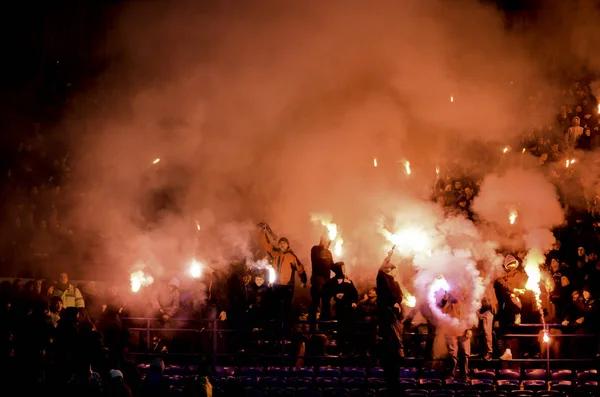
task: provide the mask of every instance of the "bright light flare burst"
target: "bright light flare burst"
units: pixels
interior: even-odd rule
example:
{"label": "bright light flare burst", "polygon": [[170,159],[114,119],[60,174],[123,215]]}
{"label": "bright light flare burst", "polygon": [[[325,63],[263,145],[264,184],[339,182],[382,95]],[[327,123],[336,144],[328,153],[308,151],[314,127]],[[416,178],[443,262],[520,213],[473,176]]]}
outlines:
{"label": "bright light flare burst", "polygon": [[193,259],[190,264],[189,269],[189,275],[193,278],[199,278],[202,276],[203,270],[203,265],[195,259]]}
{"label": "bright light flare burst", "polygon": [[160,158],[156,158],[153,162],[153,164],[156,164],[160,162]]}
{"label": "bright light flare burst", "polygon": [[404,291],[403,295],[403,302],[407,308],[414,308],[416,305],[416,297],[412,295],[406,291]]}
{"label": "bright light flare burst", "polygon": [[421,253],[429,253],[431,250],[431,240],[425,231],[419,228],[406,227],[393,234],[388,230],[384,228],[380,228],[380,233],[384,236],[389,243],[396,246],[396,251],[403,255],[407,255]]}
{"label": "bright light flare burst", "polygon": [[404,163],[405,169],[407,175],[411,175],[411,166],[409,161],[405,161]]}
{"label": "bright light flare burst", "polygon": [[378,163],[377,158],[374,158],[373,161],[373,166],[376,167],[378,166]]}
{"label": "bright light flare burst", "polygon": [[565,162],[566,169],[567,168],[569,168],[569,166],[575,163],[575,159],[567,159]]}
{"label": "bright light flare burst", "polygon": [[541,277],[540,264],[544,263],[545,258],[541,253],[536,250],[531,250],[525,260],[525,271],[528,277],[526,285],[526,289],[532,291],[534,294],[536,305],[539,312],[544,332],[543,341],[548,344],[549,338],[545,321],[541,298],[541,292],[540,285]]}
{"label": "bright light flare burst", "polygon": [[518,216],[518,213],[516,211],[512,211],[509,216],[509,221],[511,225],[515,224],[516,220]]}
{"label": "bright light flare burst", "polygon": [[143,287],[151,285],[154,281],[153,277],[145,274],[142,270],[138,270],[140,271],[133,272],[130,276],[131,291],[136,293]]}
{"label": "bright light flare burst", "polygon": [[328,237],[333,247],[333,253],[336,257],[340,257],[343,253],[343,245],[344,241],[341,237],[338,228],[338,226],[334,223],[325,219],[321,216],[313,214],[311,217],[311,221],[315,223],[319,223],[326,228],[328,233]]}

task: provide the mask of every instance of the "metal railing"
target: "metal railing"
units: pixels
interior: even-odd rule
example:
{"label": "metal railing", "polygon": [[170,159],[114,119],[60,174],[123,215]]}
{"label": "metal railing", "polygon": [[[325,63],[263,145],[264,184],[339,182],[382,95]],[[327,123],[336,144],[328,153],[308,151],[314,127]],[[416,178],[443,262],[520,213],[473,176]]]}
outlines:
{"label": "metal railing", "polygon": [[[217,318],[208,320],[178,319],[172,319],[173,323],[184,323],[193,324],[193,327],[152,327],[153,324],[161,322],[159,318],[133,317],[125,317],[123,321],[144,322],[145,326],[133,326],[128,329],[132,331],[138,331],[145,334],[146,342],[146,351],[131,353],[137,355],[154,356],[162,354],[152,352],[152,333],[183,332],[209,336],[212,340],[212,350],[209,354],[212,358],[213,368],[218,365],[218,357],[233,357],[235,354],[219,352],[218,340],[221,333],[235,333],[241,330],[220,327],[225,323]],[[270,324],[277,325],[282,324],[272,334],[272,340],[280,343],[280,348],[277,354],[255,354],[261,358],[279,358],[282,366],[285,366],[286,359],[322,359],[335,360],[339,356],[329,356],[300,355],[286,353],[286,346],[290,345],[285,337],[286,330],[282,321],[272,320]],[[539,363],[546,363],[547,374],[550,374],[551,363],[584,362],[594,362],[594,359],[551,358],[549,343],[546,347],[546,358],[517,358],[509,360],[508,362],[524,363],[528,362]],[[599,338],[597,334],[554,333],[549,335],[551,339],[556,338]],[[539,332],[533,333],[507,333],[500,336],[501,339],[518,338],[540,338]],[[553,328],[570,328],[561,324],[523,324],[512,328],[538,328],[542,330],[544,326],[548,329]],[[325,334],[335,334],[339,331],[333,328],[325,330],[295,330],[296,334],[316,333]],[[355,335],[370,335],[375,342],[376,338],[376,332],[374,328],[369,331],[356,331]],[[416,332],[404,332],[404,336],[423,338],[429,335]],[[314,322],[319,325],[338,325],[338,320],[318,321]],[[176,353],[173,355],[184,356],[197,356],[203,352]],[[412,358],[415,362],[436,361],[436,359]],[[293,325],[309,325],[310,321],[298,321]],[[373,323],[355,322],[356,325],[373,325]]]}

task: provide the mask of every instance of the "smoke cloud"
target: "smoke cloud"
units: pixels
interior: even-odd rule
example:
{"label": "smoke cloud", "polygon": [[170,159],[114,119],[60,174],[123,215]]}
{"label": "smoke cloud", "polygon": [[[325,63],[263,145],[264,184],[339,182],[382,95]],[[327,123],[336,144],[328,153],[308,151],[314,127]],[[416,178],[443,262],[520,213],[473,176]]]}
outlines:
{"label": "smoke cloud", "polygon": [[[422,275],[443,272],[451,285],[475,286],[477,261],[493,262],[493,250],[471,224],[458,235],[457,228],[468,220],[444,220],[440,209],[422,201],[434,183],[436,166],[452,163],[471,164],[473,154],[465,155],[471,141],[494,147],[547,120],[551,113],[531,116],[528,93],[549,86],[520,36],[505,31],[503,17],[493,8],[469,1],[449,2],[431,0],[415,2],[364,4],[360,2],[263,2],[250,4],[178,2],[143,2],[122,9],[109,44],[114,62],[90,93],[80,99],[67,117],[73,135],[74,175],[70,185],[79,193],[69,221],[79,229],[103,234],[102,255],[93,259],[97,263],[110,263],[123,278],[138,260],[154,262],[153,272],[165,277],[181,273],[192,256],[218,269],[235,260],[257,260],[255,222],[266,220],[278,235],[289,237],[292,248],[306,264],[309,250],[323,231],[310,222],[310,213],[330,213],[344,241],[344,259],[356,277],[374,278],[377,265],[391,245],[381,234],[381,217],[391,216],[394,232],[414,223],[432,235],[432,256],[414,260]],[[540,202],[528,207],[530,186],[518,193],[519,224],[543,229],[556,224],[555,208],[540,208]],[[508,213],[495,213],[496,187],[486,180],[478,210],[485,219],[507,224]],[[501,186],[526,187],[519,182],[523,172],[516,171],[497,182]],[[469,270],[465,281],[449,279],[457,268]],[[470,288],[468,300],[476,302],[480,288]]]}

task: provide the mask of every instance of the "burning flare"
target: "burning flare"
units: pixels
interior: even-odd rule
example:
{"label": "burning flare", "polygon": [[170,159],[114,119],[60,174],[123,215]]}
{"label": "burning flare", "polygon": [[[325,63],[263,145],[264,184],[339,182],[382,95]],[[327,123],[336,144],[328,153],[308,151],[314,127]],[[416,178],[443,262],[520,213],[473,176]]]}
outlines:
{"label": "burning flare", "polygon": [[153,162],[153,164],[156,164],[160,162],[160,158],[156,158]]}
{"label": "burning flare", "polygon": [[200,225],[198,221],[196,221],[196,227],[199,232],[201,229]]}
{"label": "burning flare", "polygon": [[[454,103],[452,102],[454,102],[454,97],[452,96],[450,96],[450,102]],[[600,107],[599,108],[600,110]]]}
{"label": "burning flare", "polygon": [[407,175],[410,175],[411,173],[410,163],[409,161],[405,161],[404,166],[405,164],[405,170]]}
{"label": "burning flare", "polygon": [[440,170],[439,166],[436,166],[436,175],[439,175]]}
{"label": "burning flare", "polygon": [[527,149],[525,148],[523,148],[522,151],[522,153],[525,153]]}
{"label": "burning flare", "polygon": [[545,258],[541,251],[537,249],[531,249],[525,259],[525,271],[528,277],[526,285],[526,289],[532,291],[534,294],[536,306],[539,312],[544,332],[543,341],[548,344],[549,338],[542,306],[540,285],[541,277],[541,272],[539,266],[545,262]]}
{"label": "burning flare", "polygon": [[373,161],[373,166],[376,167],[378,166],[377,158],[374,158]]}
{"label": "burning flare", "polygon": [[343,243],[344,241],[339,234],[337,225],[329,220],[327,216],[317,214],[313,214],[311,217],[311,221],[315,223],[319,223],[327,229],[328,233],[328,237],[333,247],[333,253],[336,257],[340,257],[343,252]]}
{"label": "burning flare", "polygon": [[511,225],[515,224],[515,222],[518,216],[518,213],[516,211],[512,211],[509,216],[509,221]]}
{"label": "burning flare", "polygon": [[404,297],[403,298],[403,303],[409,308],[414,308],[416,305],[416,300],[415,296],[411,295],[409,292],[405,291],[403,293]]}
{"label": "burning flare", "polygon": [[503,152],[503,154],[506,154],[509,150],[509,148],[508,147],[504,147]]}
{"label": "burning flare", "polygon": [[427,253],[431,251],[432,242],[430,237],[422,228],[406,227],[400,230],[396,233],[392,233],[384,227],[381,227],[378,232],[385,237],[387,241],[396,247],[396,249],[401,255],[406,256],[414,255],[420,253]]}
{"label": "burning flare", "polygon": [[575,159],[574,158],[572,159],[567,159],[565,163],[567,169],[570,165],[571,165],[575,163]]}
{"label": "burning flare", "polygon": [[272,284],[276,282],[277,278],[277,275],[275,270],[273,266],[269,263],[267,259],[263,259],[258,261],[251,265],[251,268],[256,269],[266,269],[268,272],[268,282]]}
{"label": "burning flare", "polygon": [[194,258],[191,262],[189,269],[189,273],[192,278],[200,278],[202,275],[203,269],[203,265],[195,259]]}
{"label": "burning flare", "polygon": [[153,277],[149,275],[145,275],[142,270],[137,270],[139,271],[133,272],[130,276],[130,280],[131,288],[132,292],[137,292],[143,287],[151,285],[154,281]]}

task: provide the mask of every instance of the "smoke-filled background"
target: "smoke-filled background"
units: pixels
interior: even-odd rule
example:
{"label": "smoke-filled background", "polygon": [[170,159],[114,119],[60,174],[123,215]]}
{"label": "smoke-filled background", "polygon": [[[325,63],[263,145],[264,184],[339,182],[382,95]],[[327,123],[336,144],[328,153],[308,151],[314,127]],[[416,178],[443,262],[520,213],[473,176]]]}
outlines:
{"label": "smoke-filled background", "polygon": [[[373,279],[379,264],[394,242],[398,242],[397,260],[409,290],[419,298],[426,298],[436,274],[444,273],[451,287],[468,289],[470,303],[480,301],[482,276],[489,281],[501,267],[496,252],[501,249],[546,250],[552,240],[551,229],[564,221],[556,190],[529,154],[520,152],[519,136],[553,120],[560,73],[568,73],[575,62],[593,70],[596,66],[586,23],[596,11],[586,2],[577,2],[564,14],[564,5],[548,5],[544,13],[513,17],[510,11],[488,2],[427,0],[368,4],[361,2],[126,2],[110,5],[103,23],[107,33],[96,49],[102,53],[103,66],[93,79],[74,89],[54,125],[61,130],[60,144],[68,148],[71,177],[61,185],[70,204],[63,222],[78,235],[69,250],[58,252],[43,267],[48,275],[66,269],[85,279],[126,280],[140,260],[148,264],[154,274],[166,277],[183,273],[194,256],[214,268],[225,269],[234,260],[260,260],[256,223],[266,220],[278,235],[288,237],[295,252],[308,265],[308,252],[326,228],[310,218],[315,214],[328,214],[345,242],[341,256],[353,277]],[[473,207],[477,220],[449,217],[430,199],[433,186],[448,168],[484,181]],[[594,153],[579,161],[580,183],[564,189],[581,189],[597,176]],[[449,272],[465,268],[466,277],[453,279]],[[514,225],[508,221],[512,211],[518,212]],[[385,230],[404,238],[386,236]]]}

